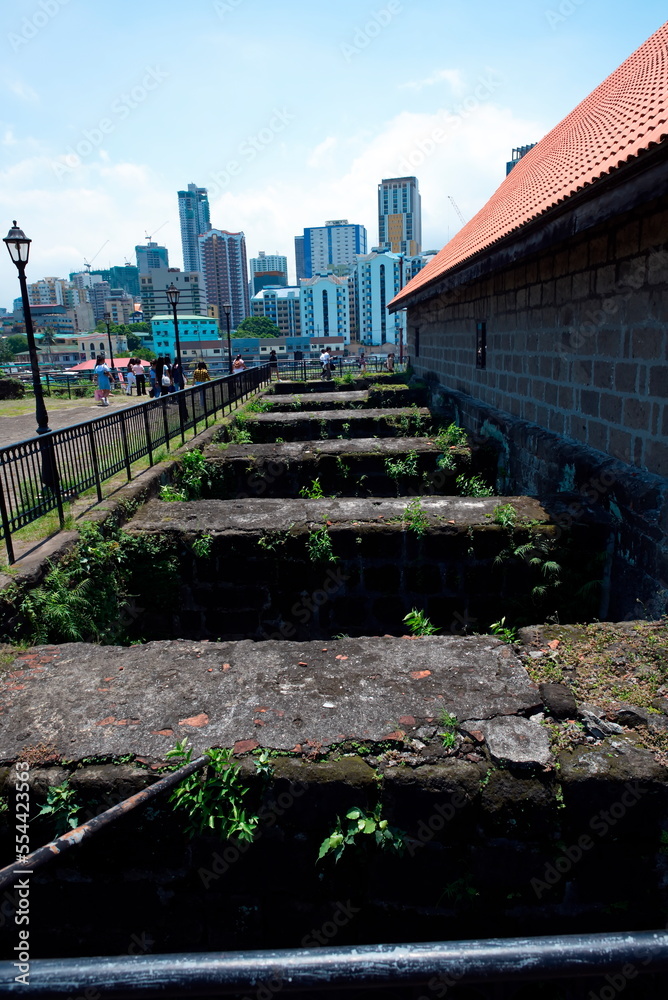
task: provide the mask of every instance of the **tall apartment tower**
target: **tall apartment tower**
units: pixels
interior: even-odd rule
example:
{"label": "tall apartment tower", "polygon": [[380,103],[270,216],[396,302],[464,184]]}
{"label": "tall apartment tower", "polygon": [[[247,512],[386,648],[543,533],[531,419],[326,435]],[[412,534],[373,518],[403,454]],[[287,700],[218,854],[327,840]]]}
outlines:
{"label": "tall apartment tower", "polygon": [[304,235],[294,237],[295,251],[296,279],[298,286],[299,284],[300,280],[306,277],[304,259]]}
{"label": "tall apartment tower", "polygon": [[309,278],[337,267],[352,267],[355,262],[355,255],[366,254],[367,236],[365,227],[357,224],[349,224],[347,219],[327,221],[324,226],[305,228],[303,233],[304,243],[304,267],[305,277]]}
{"label": "tall apartment tower", "polygon": [[224,304],[228,301],[231,305],[230,321],[232,329],[236,329],[243,319],[250,315],[250,302],[247,275],[248,269],[245,236],[243,232],[233,233],[216,229],[211,229],[199,237],[199,252],[202,264],[208,306],[215,306],[222,326],[225,322]]}
{"label": "tall apartment tower", "polygon": [[415,176],[383,179],[378,189],[379,247],[384,247],[395,253],[403,253],[414,256],[420,253],[422,237],[421,228],[421,199],[418,189],[418,179]]}
{"label": "tall apartment tower", "polygon": [[207,188],[198,188],[191,183],[186,191],[178,191],[179,213],[183,254],[183,268],[186,272],[202,270],[201,262],[199,254],[200,248],[198,241],[199,236],[208,232],[211,228]]}

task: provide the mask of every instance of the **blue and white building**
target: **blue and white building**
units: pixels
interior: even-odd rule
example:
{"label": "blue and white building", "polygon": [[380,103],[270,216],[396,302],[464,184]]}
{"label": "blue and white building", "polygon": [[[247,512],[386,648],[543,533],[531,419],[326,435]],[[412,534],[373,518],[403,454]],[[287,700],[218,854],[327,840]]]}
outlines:
{"label": "blue and white building", "polygon": [[300,309],[301,335],[326,340],[328,336],[342,337],[347,345],[350,341],[351,327],[350,288],[348,278],[339,278],[331,274],[323,273],[302,281],[300,292]]}
{"label": "blue and white building", "polygon": [[300,303],[300,297],[301,289],[294,287],[270,287],[260,290],[251,300],[251,307],[253,316],[264,316],[272,320],[278,327],[283,337],[299,336],[301,332]]}
{"label": "blue and white building", "polygon": [[[207,358],[220,355],[224,346],[221,337],[218,321],[212,317],[198,315],[178,314],[178,325],[181,354],[184,361],[189,361],[203,356]],[[176,354],[176,344],[173,317],[165,314],[153,316],[151,320],[151,335],[139,334],[144,344],[158,355],[168,355],[173,359]]]}
{"label": "blue and white building", "polygon": [[305,228],[303,234],[303,264],[305,277],[311,279],[314,275],[342,267],[353,267],[356,256],[367,252],[367,234],[364,225],[350,224],[345,219],[328,221],[321,227]]}

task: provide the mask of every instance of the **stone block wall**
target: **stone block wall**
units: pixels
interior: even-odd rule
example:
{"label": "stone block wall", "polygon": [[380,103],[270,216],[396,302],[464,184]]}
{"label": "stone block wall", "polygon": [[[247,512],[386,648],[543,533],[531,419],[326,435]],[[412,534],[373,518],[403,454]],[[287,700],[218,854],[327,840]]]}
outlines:
{"label": "stone block wall", "polygon": [[[537,426],[660,477],[668,474],[668,198],[664,197],[507,268],[500,272],[412,307],[409,311],[408,332],[409,350],[418,374],[438,380],[442,385]],[[476,323],[486,324],[486,368],[476,368]],[[419,332],[419,354],[416,350],[416,328]]]}

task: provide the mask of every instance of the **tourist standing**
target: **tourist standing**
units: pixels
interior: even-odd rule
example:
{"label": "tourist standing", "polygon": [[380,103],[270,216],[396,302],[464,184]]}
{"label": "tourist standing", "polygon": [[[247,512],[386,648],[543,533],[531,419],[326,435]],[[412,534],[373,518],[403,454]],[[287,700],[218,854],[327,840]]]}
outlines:
{"label": "tourist standing", "polygon": [[140,359],[136,358],[133,359],[132,370],[135,377],[137,391],[137,395],[146,395],[146,380],[143,366]]}
{"label": "tourist standing", "polygon": [[237,372],[245,370],[245,364],[240,353],[235,358],[232,366],[233,372]]}
{"label": "tourist standing", "polygon": [[108,398],[111,390],[111,371],[105,361],[104,355],[97,355],[96,364],[93,370],[97,378],[98,393],[102,397],[97,406],[108,406],[109,402]]}
{"label": "tourist standing", "polygon": [[136,378],[133,370],[134,358],[130,358],[127,366],[125,379],[126,381],[126,395],[131,396],[132,394],[132,389],[133,385],[136,385]]}

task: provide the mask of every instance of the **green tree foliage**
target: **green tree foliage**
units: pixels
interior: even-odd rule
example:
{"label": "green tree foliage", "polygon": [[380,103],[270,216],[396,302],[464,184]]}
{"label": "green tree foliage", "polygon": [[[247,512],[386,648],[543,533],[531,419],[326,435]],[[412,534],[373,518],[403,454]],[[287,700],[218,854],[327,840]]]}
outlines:
{"label": "green tree foliage", "polygon": [[0,340],[0,363],[7,363],[13,361],[15,353],[7,340]]}
{"label": "green tree foliage", "polygon": [[271,320],[267,317],[259,316],[245,318],[239,325],[235,336],[269,338],[281,337],[281,332],[278,326]]}
{"label": "green tree foliage", "polygon": [[136,358],[147,361],[155,360],[157,356],[155,352],[148,348],[140,347],[132,350],[132,355]]}
{"label": "green tree foliage", "polygon": [[28,350],[28,342],[26,337],[22,335],[13,335],[6,338],[3,342],[9,346],[14,354],[21,353]]}

